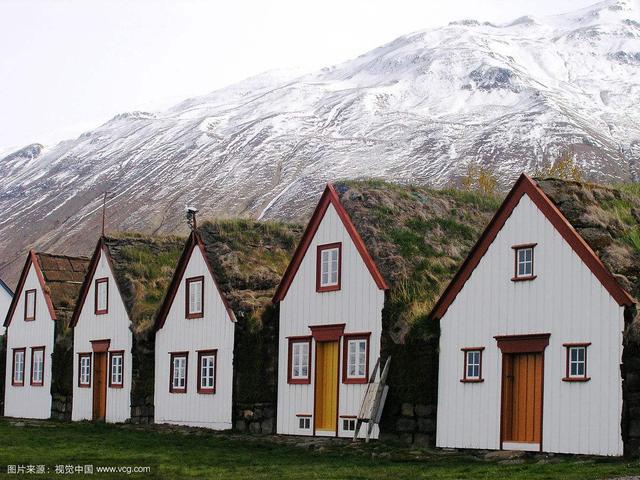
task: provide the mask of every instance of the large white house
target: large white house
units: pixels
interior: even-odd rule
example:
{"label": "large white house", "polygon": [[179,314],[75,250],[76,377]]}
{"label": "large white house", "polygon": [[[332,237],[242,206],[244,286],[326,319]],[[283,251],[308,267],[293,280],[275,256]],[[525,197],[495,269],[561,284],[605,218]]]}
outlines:
{"label": "large white house", "polygon": [[[621,425],[623,398],[621,366],[625,309],[635,303],[557,206],[562,202],[567,213],[575,212],[580,203],[578,192],[590,199],[591,205],[585,209],[582,226],[598,217],[599,202],[593,198],[595,187],[580,188],[570,182],[558,185],[549,180],[537,182],[523,174],[519,179],[433,310],[432,316],[441,322],[437,423],[437,446],[480,449],[512,449],[583,454],[620,455],[624,452]],[[554,186],[555,204],[544,190]],[[607,245],[610,240],[600,238],[599,245]],[[602,189],[602,198],[614,195]]]}
{"label": "large white house", "polygon": [[164,240],[160,238],[121,235],[117,237],[101,237],[94,252],[71,323],[74,329],[73,381],[73,403],[72,420],[93,420],[114,423],[130,420],[145,423],[152,421],[152,403],[153,389],[153,353],[152,340],[148,340],[156,311],[163,297],[178,258],[181,242],[174,239]]}
{"label": "large white house", "polygon": [[[380,343],[382,328],[382,310],[387,286],[343,206],[333,185],[328,185],[321,198],[290,264],[274,297],[274,302],[280,304],[278,373],[277,433],[284,434],[353,437],[357,415],[363,399],[369,377],[380,355]],[[373,439],[378,436],[377,426],[372,433]]]}
{"label": "large white house", "polygon": [[[67,342],[56,343],[56,339],[62,336],[70,316],[88,265],[88,259],[41,253],[29,251],[15,293],[4,322],[7,332],[6,378],[5,385],[5,416],[45,419],[52,416],[52,394],[58,394],[66,397],[70,392],[69,378],[65,373],[66,365],[59,363],[66,356],[65,352],[57,351],[58,355],[54,356],[54,350],[62,350],[70,347]],[[53,382],[54,372],[58,382]],[[56,365],[55,358],[60,359]]]}
{"label": "large white house", "polygon": [[185,246],[160,312],[156,318],[155,361],[155,389],[154,394],[155,422],[204,427],[215,429],[232,429],[232,397],[233,385],[235,316],[219,287],[208,257],[203,237],[193,229]]}

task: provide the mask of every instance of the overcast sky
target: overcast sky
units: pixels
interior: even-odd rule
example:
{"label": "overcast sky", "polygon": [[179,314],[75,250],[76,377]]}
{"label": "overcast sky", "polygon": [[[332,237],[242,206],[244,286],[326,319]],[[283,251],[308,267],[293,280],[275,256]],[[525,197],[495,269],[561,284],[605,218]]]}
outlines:
{"label": "overcast sky", "polygon": [[266,70],[299,67],[310,71],[346,60],[410,32],[440,25],[465,17],[502,23],[526,14],[543,15],[562,13],[592,4],[594,0],[320,0],[140,1],[0,0],[0,153],[34,142],[49,143],[73,137],[104,122],[119,112],[139,109],[158,111],[191,96],[200,95]]}

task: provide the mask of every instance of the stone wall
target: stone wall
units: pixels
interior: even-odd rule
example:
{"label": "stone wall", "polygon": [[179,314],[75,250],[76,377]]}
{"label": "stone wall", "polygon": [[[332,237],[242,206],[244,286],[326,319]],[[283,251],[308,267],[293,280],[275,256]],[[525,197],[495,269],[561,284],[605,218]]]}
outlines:
{"label": "stone wall", "polygon": [[274,434],[276,426],[276,411],[275,404],[271,403],[255,403],[253,404],[242,404],[234,405],[233,412],[233,422],[234,430],[242,433],[265,434]]}
{"label": "stone wall", "polygon": [[154,422],[154,401],[155,361],[155,333],[150,330],[138,333],[134,332],[133,338],[132,359],[131,413],[130,423],[137,424],[150,424]]}
{"label": "stone wall", "polygon": [[386,428],[383,427],[380,438],[390,440],[399,440],[406,443],[413,443],[420,446],[435,446],[436,420],[436,407],[433,405],[406,403],[402,403],[397,411],[385,412],[385,414],[395,419],[394,423]]}
{"label": "stone wall", "polygon": [[[627,319],[627,327],[625,331],[625,336],[621,367],[623,398],[623,410],[621,424],[625,456],[640,457],[640,326],[637,321],[633,322]],[[636,312],[625,312],[625,317],[631,317]]]}
{"label": "stone wall", "polygon": [[71,421],[72,407],[72,395],[65,395],[57,393],[52,393],[51,418],[56,420]]}

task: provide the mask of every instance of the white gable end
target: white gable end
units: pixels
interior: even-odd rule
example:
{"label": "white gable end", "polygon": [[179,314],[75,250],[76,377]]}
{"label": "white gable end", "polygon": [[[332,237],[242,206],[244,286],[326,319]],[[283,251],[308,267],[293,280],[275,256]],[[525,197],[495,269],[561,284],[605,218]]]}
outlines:
{"label": "white gable end", "polygon": [[[620,371],[622,348],[623,310],[529,197],[524,195],[441,320],[438,423],[437,428],[437,446],[470,448],[500,448],[501,382],[502,356],[493,336],[550,333],[549,345],[544,352],[544,374],[542,436],[543,451],[616,455],[622,453],[620,425],[622,402]],[[566,350],[563,343],[590,342],[588,349],[588,382],[563,382],[566,372]],[[515,271],[515,255],[513,245],[536,243],[534,250],[534,281],[512,282]],[[483,382],[476,384],[462,383],[464,356],[460,348],[483,347]]]}
{"label": "white gable end", "polygon": [[[37,418],[49,418],[51,413],[51,355],[53,351],[55,323],[52,319],[34,264],[29,269],[22,291],[18,292],[17,304],[7,331],[7,346],[5,388],[5,415],[14,417]],[[32,386],[30,381],[32,372],[31,357],[32,348],[45,346],[44,381],[42,386]],[[25,348],[24,386],[12,386],[13,350]],[[36,315],[34,321],[25,321],[25,293],[29,290],[36,290]]]}

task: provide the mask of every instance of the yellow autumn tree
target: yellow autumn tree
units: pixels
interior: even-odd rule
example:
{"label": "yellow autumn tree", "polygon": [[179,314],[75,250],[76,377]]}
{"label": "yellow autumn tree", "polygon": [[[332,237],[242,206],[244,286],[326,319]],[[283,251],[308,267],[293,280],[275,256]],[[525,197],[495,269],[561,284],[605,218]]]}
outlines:
{"label": "yellow autumn tree", "polygon": [[565,150],[560,155],[553,163],[548,163],[539,168],[535,175],[538,177],[551,177],[565,180],[582,181],[584,178],[584,174],[581,168],[576,162],[574,154],[569,150]]}
{"label": "yellow autumn tree", "polygon": [[463,190],[476,192],[488,196],[497,196],[497,191],[498,183],[497,179],[491,170],[486,167],[471,164],[467,166],[466,172],[462,177],[460,181],[461,187]]}

